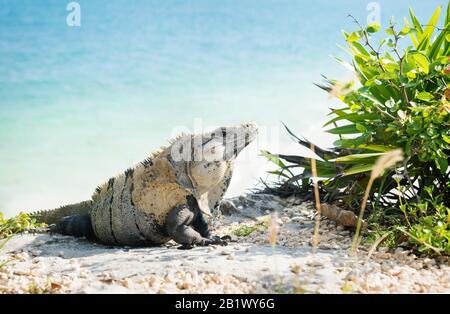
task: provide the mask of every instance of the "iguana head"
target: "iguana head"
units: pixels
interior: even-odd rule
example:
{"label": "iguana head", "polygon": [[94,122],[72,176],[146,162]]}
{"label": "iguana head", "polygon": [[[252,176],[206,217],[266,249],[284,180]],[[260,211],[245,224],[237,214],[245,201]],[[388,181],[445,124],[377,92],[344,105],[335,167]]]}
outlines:
{"label": "iguana head", "polygon": [[175,151],[179,160],[185,163],[187,177],[191,186],[192,193],[195,197],[201,210],[206,214],[210,214],[210,208],[217,198],[217,194],[225,192],[231,179],[233,163],[235,159],[241,151],[255,139],[258,131],[258,126],[254,123],[248,123],[239,125],[218,128],[210,132],[189,136],[184,138],[182,142],[172,148],[172,156]]}

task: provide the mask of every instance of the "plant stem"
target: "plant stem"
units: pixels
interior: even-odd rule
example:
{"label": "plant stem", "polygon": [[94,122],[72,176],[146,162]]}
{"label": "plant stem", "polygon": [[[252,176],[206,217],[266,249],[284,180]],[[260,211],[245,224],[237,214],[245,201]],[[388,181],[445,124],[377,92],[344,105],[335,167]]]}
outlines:
{"label": "plant stem", "polygon": [[380,59],[380,51],[376,50],[370,43],[369,37],[366,30],[362,26],[359,22],[353,15],[349,14],[348,17],[351,17],[355,23],[359,26],[360,30],[362,33],[364,37],[365,43],[366,46],[369,47],[376,56],[377,60],[381,70],[384,72],[386,72],[386,71]]}
{"label": "plant stem", "polygon": [[438,248],[435,247],[420,239],[416,237],[407,231],[400,227],[396,227],[396,229],[407,235],[412,238],[418,242],[422,244],[426,247],[432,250],[439,255],[441,255],[442,249]]}
{"label": "plant stem", "polygon": [[370,259],[371,256],[376,249],[387,237],[388,236],[392,233],[392,230],[385,233],[376,240],[373,244],[369,251],[367,258],[367,260]]}
{"label": "plant stem", "polygon": [[[320,221],[321,217],[321,207],[319,191],[317,179],[317,171],[316,160],[312,158],[311,159],[311,164],[312,178],[314,187],[314,191],[317,214],[316,216],[315,225],[313,239],[312,243],[313,247],[313,253],[316,253],[319,240]],[[315,153],[315,148],[314,143],[310,145],[311,150]]]}
{"label": "plant stem", "polygon": [[405,176],[407,179],[411,189],[414,194],[416,198],[417,203],[421,202],[420,201],[420,197],[417,193],[415,189],[412,181],[408,171],[407,169],[408,163],[411,157],[409,156],[404,162],[404,172]]}
{"label": "plant stem", "polygon": [[351,251],[355,253],[356,249],[358,242],[359,235],[362,223],[363,216],[370,193],[375,177],[371,176],[368,183],[363,200],[360,211],[358,219],[355,233],[352,245]]}

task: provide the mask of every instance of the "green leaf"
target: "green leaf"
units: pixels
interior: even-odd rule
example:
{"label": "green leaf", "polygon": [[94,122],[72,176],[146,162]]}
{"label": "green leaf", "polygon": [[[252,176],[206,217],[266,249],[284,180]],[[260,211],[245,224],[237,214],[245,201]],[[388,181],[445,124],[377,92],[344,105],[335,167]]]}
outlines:
{"label": "green leaf", "polygon": [[355,72],[355,70],[354,66],[341,58],[334,56],[332,57],[341,64],[348,70],[351,72]]}
{"label": "green leaf", "polygon": [[408,34],[411,30],[411,28],[407,26],[406,26],[400,31],[399,35],[402,35],[403,36]]}
{"label": "green leaf", "polygon": [[334,128],[326,131],[327,133],[334,134],[357,134],[361,133],[357,128],[355,124],[350,124],[352,125],[348,125]]}
{"label": "green leaf", "polygon": [[437,156],[436,159],[436,163],[442,174],[445,174],[447,171],[449,165],[447,159],[443,158],[442,158],[439,156]]}
{"label": "green leaf", "polygon": [[421,24],[415,15],[412,8],[411,8],[409,9],[410,13],[411,20],[414,26],[418,31],[420,33],[424,32],[422,27]]}
{"label": "green leaf", "polygon": [[391,146],[377,145],[361,145],[357,147],[360,148],[375,151],[384,152],[388,152],[394,149],[395,148]]}
{"label": "green leaf", "polygon": [[430,73],[429,72],[430,63],[427,57],[424,55],[420,53],[416,53],[408,55],[415,61],[415,62],[418,67],[426,74]]}
{"label": "green leaf", "polygon": [[[360,91],[360,95],[366,98],[374,103],[374,104],[379,106],[380,107],[384,107],[383,103],[381,102],[380,101],[377,97],[372,94],[368,92]],[[387,102],[387,99],[386,100]]]}
{"label": "green leaf", "polygon": [[261,155],[268,159],[268,160],[272,162],[278,166],[281,167],[285,167],[285,165],[278,156],[275,155],[270,153],[270,152],[263,150],[261,151]]}
{"label": "green leaf", "polygon": [[350,43],[354,42],[360,39],[361,38],[361,34],[358,32],[352,32],[351,34],[347,36],[346,40]]}
{"label": "green leaf", "polygon": [[410,10],[410,16],[412,23],[414,27],[417,31],[417,34],[411,33],[410,34],[411,40],[412,40],[415,47],[417,48],[417,47],[419,43],[419,38],[418,40],[419,34],[423,34],[423,30],[421,24],[416,17],[411,7]]}
{"label": "green leaf", "polygon": [[367,159],[375,159],[385,154],[386,153],[368,153],[366,154],[359,154],[349,155],[341,157],[336,158],[334,161],[337,163],[361,163],[363,159],[363,162],[367,163]]}
{"label": "green leaf", "polygon": [[406,27],[403,27],[399,34],[401,36],[403,36],[409,34],[409,33],[411,30],[412,29],[408,26],[404,26]]}
{"label": "green leaf", "polygon": [[[278,167],[282,168],[286,168],[286,166],[282,160],[277,156],[267,151],[263,150],[261,150],[261,155],[265,157],[270,161],[277,165]],[[292,176],[295,175],[288,169],[287,168],[288,173]]]}
{"label": "green leaf", "polygon": [[450,37],[448,37],[450,29],[450,23],[447,23],[446,26],[442,32],[441,30],[441,32],[433,43],[429,50],[429,51],[428,55],[430,60],[436,60],[440,55],[441,47],[443,43],[445,48],[446,44],[447,46],[450,39]]}
{"label": "green leaf", "polygon": [[450,144],[450,137],[443,134],[442,133],[442,137],[445,142],[449,144]]}
{"label": "green leaf", "polygon": [[366,29],[368,33],[375,33],[379,31],[380,27],[381,26],[377,23],[371,23],[371,25],[370,23]]}
{"label": "green leaf", "polygon": [[428,92],[421,92],[415,97],[420,100],[427,101],[427,102],[433,100],[434,98],[434,96]]}
{"label": "green leaf", "polygon": [[450,1],[447,6],[445,21],[444,25],[445,24],[446,26],[449,22],[450,24]]}
{"label": "green leaf", "polygon": [[340,140],[336,140],[333,144],[334,146],[344,148],[353,148],[358,145],[356,145],[354,140],[352,139],[338,139]]}
{"label": "green leaf", "polygon": [[389,35],[393,36],[395,34],[393,29],[390,27],[388,28],[387,28],[385,32]]}
{"label": "green leaf", "polygon": [[435,11],[429,21],[426,25],[427,25],[425,29],[419,37],[419,44],[417,48],[419,50],[425,50],[427,49],[431,39],[432,35],[434,32],[439,19],[441,10],[441,6],[439,6]]}
{"label": "green leaf", "polygon": [[277,170],[274,171],[269,171],[269,173],[275,175],[283,177],[288,179],[291,177],[284,172]]}
{"label": "green leaf", "polygon": [[323,127],[325,127],[331,124],[341,120],[346,120],[354,123],[361,122],[367,120],[375,120],[379,118],[380,118],[378,114],[367,114],[352,113],[348,114],[342,115],[334,118],[326,123]]}
{"label": "green leaf", "polygon": [[374,166],[373,164],[365,164],[361,165],[357,165],[343,171],[343,175],[346,176],[362,173],[369,172],[371,172]]}
{"label": "green leaf", "polygon": [[369,52],[358,42],[352,42],[351,45],[353,49],[354,52],[359,53],[358,55],[366,60],[370,60],[371,57]]}

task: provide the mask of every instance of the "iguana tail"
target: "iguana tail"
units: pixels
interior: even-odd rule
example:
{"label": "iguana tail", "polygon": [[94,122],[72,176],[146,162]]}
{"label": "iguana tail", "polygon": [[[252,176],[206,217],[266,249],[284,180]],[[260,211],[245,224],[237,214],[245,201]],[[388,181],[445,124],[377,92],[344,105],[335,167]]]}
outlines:
{"label": "iguana tail", "polygon": [[36,219],[37,222],[41,223],[45,223],[49,225],[58,223],[65,217],[69,216],[73,216],[88,215],[90,210],[92,206],[92,201],[88,200],[90,201],[86,201],[70,205],[63,206],[56,209],[40,211],[30,214],[31,217]]}

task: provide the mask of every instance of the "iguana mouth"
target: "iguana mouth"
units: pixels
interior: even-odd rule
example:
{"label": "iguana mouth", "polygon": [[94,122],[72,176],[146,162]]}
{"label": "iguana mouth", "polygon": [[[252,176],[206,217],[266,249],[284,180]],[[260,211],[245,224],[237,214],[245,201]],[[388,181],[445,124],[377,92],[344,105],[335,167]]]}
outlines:
{"label": "iguana mouth", "polygon": [[247,130],[246,134],[245,135],[245,146],[248,146],[256,137],[258,135],[259,129],[256,123],[249,123],[245,125],[245,127]]}
{"label": "iguana mouth", "polygon": [[238,130],[234,132],[236,132],[236,137],[233,144],[234,145],[233,150],[234,157],[235,157],[246,147],[251,143],[254,141],[257,136],[258,132],[258,127],[256,123],[246,123],[248,124],[243,124],[235,128]]}

